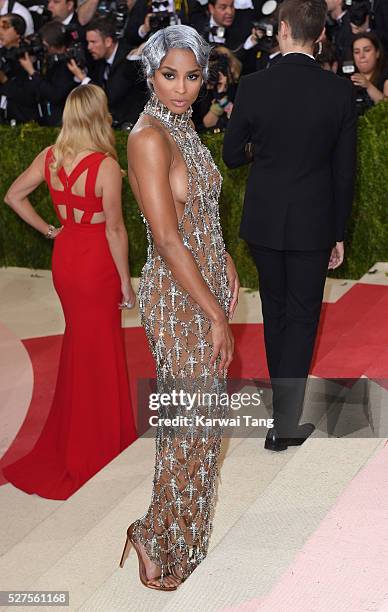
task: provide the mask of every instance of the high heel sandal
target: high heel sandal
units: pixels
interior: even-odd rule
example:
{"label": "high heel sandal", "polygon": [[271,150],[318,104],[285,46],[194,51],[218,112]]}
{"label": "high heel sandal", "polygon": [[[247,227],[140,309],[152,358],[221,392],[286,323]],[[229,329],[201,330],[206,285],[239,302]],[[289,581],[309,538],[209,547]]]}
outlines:
{"label": "high heel sandal", "polygon": [[131,524],[128,528],[127,532],[127,536],[125,544],[119,566],[123,568],[125,561],[128,556],[131,543],[137,554],[139,566],[139,576],[140,580],[145,587],[157,590],[168,591],[176,590],[178,585],[174,586],[166,586],[162,584],[151,584],[155,581],[160,580],[160,576],[152,579],[148,579],[146,574],[146,570],[143,559],[134,539],[133,538],[134,524]]}

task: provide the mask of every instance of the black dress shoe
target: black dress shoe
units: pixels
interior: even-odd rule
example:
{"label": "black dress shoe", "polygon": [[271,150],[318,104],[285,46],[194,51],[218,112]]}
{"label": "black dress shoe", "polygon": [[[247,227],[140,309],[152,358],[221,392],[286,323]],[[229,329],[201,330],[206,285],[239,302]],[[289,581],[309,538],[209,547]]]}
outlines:
{"label": "black dress shoe", "polygon": [[308,437],[312,434],[316,427],[311,423],[306,423],[299,426],[294,437],[290,437],[282,438],[278,435],[275,428],[271,428],[268,432],[266,438],[264,447],[268,450],[277,451],[281,451],[285,450],[290,446],[298,446],[303,444]]}
{"label": "black dress shoe", "polygon": [[271,428],[268,432],[266,438],[264,447],[268,450],[275,451],[282,451],[288,449],[288,438],[281,438],[279,437],[275,428]]}

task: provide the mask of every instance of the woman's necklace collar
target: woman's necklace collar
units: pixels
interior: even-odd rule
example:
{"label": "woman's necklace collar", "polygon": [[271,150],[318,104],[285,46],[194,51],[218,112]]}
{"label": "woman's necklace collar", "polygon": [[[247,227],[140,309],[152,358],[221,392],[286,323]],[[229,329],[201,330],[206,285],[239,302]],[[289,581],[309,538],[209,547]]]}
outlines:
{"label": "woman's necklace collar", "polygon": [[182,114],[176,113],[172,111],[159,100],[155,93],[152,93],[150,99],[144,107],[144,112],[153,116],[162,121],[170,127],[175,128],[187,128],[190,124],[190,120],[193,111],[191,107]]}

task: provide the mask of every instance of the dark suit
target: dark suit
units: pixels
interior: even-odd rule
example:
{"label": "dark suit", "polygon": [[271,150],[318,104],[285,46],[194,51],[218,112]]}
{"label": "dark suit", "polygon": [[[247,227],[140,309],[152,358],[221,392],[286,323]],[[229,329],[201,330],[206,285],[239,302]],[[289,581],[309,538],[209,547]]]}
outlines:
{"label": "dark suit", "polygon": [[[275,425],[280,430],[295,426],[302,407],[306,379],[309,370],[319,317],[329,256],[336,241],[342,241],[352,204],[356,157],[356,111],[352,83],[324,70],[311,58],[303,54],[292,54],[284,57],[272,68],[243,77],[240,82],[232,114],[225,134],[223,156],[225,163],[232,168],[248,162],[244,147],[251,142],[254,152],[247,185],[239,236],[246,240],[259,272],[259,286],[263,310],[265,339],[268,365],[273,384]],[[284,394],[274,379],[297,378],[300,383]]]}
{"label": "dark suit", "polygon": [[13,119],[20,123],[39,120],[39,114],[36,96],[35,95],[35,89],[27,73],[22,67],[17,60],[12,62],[12,73],[8,76],[8,80],[4,83],[0,85],[0,96],[6,96],[7,100],[7,108],[5,114],[5,118],[8,122]]}
{"label": "dark suit", "polygon": [[[244,43],[251,31],[246,27],[245,29],[236,25],[235,20],[230,27],[225,28],[225,40],[222,44],[236,54],[239,59],[239,51],[241,51]],[[215,43],[210,40],[209,27],[210,29],[210,16],[203,23],[201,28],[198,29],[199,32],[208,43],[209,41],[212,45],[215,44],[220,44],[222,43]]]}
{"label": "dark suit", "polygon": [[106,64],[105,60],[100,60],[95,62],[95,66],[91,76],[93,82],[103,87],[107,95],[109,110],[112,115],[115,126],[119,126],[123,123],[128,122],[135,124],[140,113],[143,109],[148,97],[145,81],[140,72],[140,62],[136,60],[131,60],[127,59],[129,48],[127,42],[122,39],[119,42],[113,63],[110,69],[108,78],[104,79]]}
{"label": "dark suit", "polygon": [[72,74],[67,67],[66,62],[58,62],[50,66],[43,77],[39,72],[35,72],[32,77],[31,82],[36,97],[40,104],[43,115],[40,120],[40,125],[53,126],[60,126],[62,122],[62,115],[67,96],[77,85]]}
{"label": "dark suit", "polygon": [[[137,47],[149,37],[141,38],[138,33],[139,27],[143,24],[148,13],[152,13],[152,3],[148,0],[137,0],[131,12],[125,28],[124,35],[125,39],[134,47]],[[197,0],[188,0],[183,2],[180,11],[177,13],[182,24],[193,25],[192,20],[195,20],[197,14],[201,14],[203,9]]]}
{"label": "dark suit", "polygon": [[380,39],[383,44],[386,53],[388,53],[388,4],[386,0],[375,0],[374,6],[375,20],[375,28],[376,32]]}

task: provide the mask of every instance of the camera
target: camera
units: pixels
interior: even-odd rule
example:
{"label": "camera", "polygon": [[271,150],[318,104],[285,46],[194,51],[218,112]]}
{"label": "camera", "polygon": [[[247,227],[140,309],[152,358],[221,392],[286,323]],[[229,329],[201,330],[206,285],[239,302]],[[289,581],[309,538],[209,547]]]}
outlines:
{"label": "camera", "polygon": [[84,48],[79,36],[77,26],[73,24],[68,25],[63,27],[66,37],[66,50],[64,53],[46,54],[46,63],[47,67],[50,67],[57,63],[62,62],[68,63],[70,60],[74,59],[78,66],[82,69],[86,67],[86,58]]}
{"label": "camera", "polygon": [[347,10],[349,15],[350,21],[353,24],[358,27],[362,26],[365,22],[368,16],[372,15],[372,9],[371,4],[369,0],[343,0],[343,10]]}
{"label": "camera", "polygon": [[38,61],[42,60],[45,53],[45,49],[40,36],[37,32],[27,37],[22,38],[19,46],[8,48],[4,47],[0,48],[0,70],[8,77],[14,73],[14,68],[15,64],[18,64],[19,59],[23,57],[27,53],[32,56],[36,57]]}
{"label": "camera", "polygon": [[122,38],[124,34],[128,16],[128,8],[127,4],[125,0],[100,0],[98,7],[98,14],[101,16],[110,16],[114,22],[115,26],[115,33],[117,38]]}
{"label": "camera", "polygon": [[[363,114],[367,110],[373,106],[373,102],[372,102],[364,88],[353,84],[355,89],[356,95],[356,102],[357,112],[359,116]],[[357,72],[356,68],[353,61],[349,60],[350,61],[344,61],[342,65],[342,71],[344,75],[349,78]]]}
{"label": "camera", "polygon": [[177,16],[175,13],[168,10],[169,4],[168,0],[152,0],[152,13],[150,17],[150,23],[151,33],[155,32],[171,25],[175,25],[179,23]]}
{"label": "camera", "polygon": [[252,25],[254,29],[259,31],[264,35],[259,38],[257,44],[259,49],[263,51],[270,52],[277,43],[278,25],[277,20],[273,17],[267,17],[269,18],[264,18],[258,21],[253,21]]}

